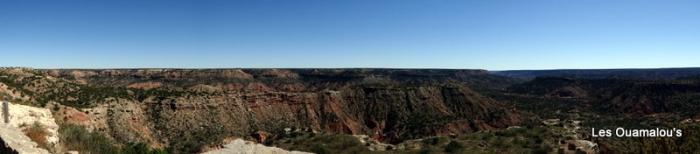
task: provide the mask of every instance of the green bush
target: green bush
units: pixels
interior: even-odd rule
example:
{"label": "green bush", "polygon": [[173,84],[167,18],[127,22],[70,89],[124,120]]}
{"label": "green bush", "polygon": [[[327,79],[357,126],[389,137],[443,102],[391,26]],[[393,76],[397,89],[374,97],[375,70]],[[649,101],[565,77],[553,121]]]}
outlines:
{"label": "green bush", "polygon": [[456,141],[451,141],[451,142],[447,144],[445,148],[445,152],[451,153],[455,153],[461,151],[464,147],[465,146],[460,143]]}
{"label": "green bush", "polygon": [[63,125],[59,130],[60,135],[62,143],[65,144],[68,149],[78,151],[81,153],[100,154],[119,154],[119,148],[115,145],[106,137],[96,132],[90,132],[84,128],[80,126],[74,125]]}
{"label": "green bush", "polygon": [[160,149],[151,149],[144,143],[130,143],[122,147],[121,153],[126,154],[166,154],[167,152]]}
{"label": "green bush", "polygon": [[160,149],[153,149],[149,148],[146,144],[142,143],[130,143],[125,145],[120,148],[119,144],[116,143],[105,136],[99,133],[95,132],[91,132],[87,130],[81,126],[73,125],[62,125],[59,129],[60,136],[61,136],[60,140],[69,150],[73,150],[77,151],[81,153],[92,154],[164,154],[168,153]]}

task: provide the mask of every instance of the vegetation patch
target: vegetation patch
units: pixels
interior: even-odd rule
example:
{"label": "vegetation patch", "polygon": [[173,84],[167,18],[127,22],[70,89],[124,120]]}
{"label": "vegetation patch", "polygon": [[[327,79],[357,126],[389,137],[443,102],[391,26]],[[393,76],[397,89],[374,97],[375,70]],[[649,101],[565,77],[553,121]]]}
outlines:
{"label": "vegetation patch", "polygon": [[550,142],[558,137],[553,133],[542,127],[523,127],[497,131],[479,132],[448,137],[449,136],[440,136],[426,137],[421,139],[409,140],[393,145],[385,151],[371,151],[369,147],[374,145],[370,143],[363,143],[356,137],[350,135],[322,133],[300,132],[292,132],[267,141],[266,145],[278,147],[289,150],[304,151],[316,153],[357,153],[380,154],[386,153],[397,154],[449,153],[551,153],[556,151],[553,147],[557,144]]}
{"label": "vegetation patch", "polygon": [[289,150],[302,151],[306,151],[315,153],[320,154],[339,154],[362,153],[371,153],[358,139],[354,137],[349,135],[335,134],[317,134],[306,132],[295,132],[286,135],[280,136],[282,137],[269,142],[266,144]]}
{"label": "vegetation patch", "polygon": [[61,142],[65,145],[68,150],[72,150],[77,151],[81,153],[94,154],[163,154],[168,152],[159,149],[153,149],[149,148],[146,144],[142,143],[129,143],[125,145],[120,145],[116,143],[102,134],[95,132],[91,132],[81,126],[73,125],[67,124],[69,125],[62,125],[59,130],[61,138]]}

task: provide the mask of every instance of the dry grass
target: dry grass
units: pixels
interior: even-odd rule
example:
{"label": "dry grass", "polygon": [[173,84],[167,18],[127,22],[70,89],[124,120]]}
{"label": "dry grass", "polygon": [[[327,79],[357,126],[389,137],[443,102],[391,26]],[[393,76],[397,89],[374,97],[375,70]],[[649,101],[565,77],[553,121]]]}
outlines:
{"label": "dry grass", "polygon": [[48,147],[47,137],[48,135],[48,131],[44,127],[37,123],[34,123],[33,125],[28,128],[24,129],[24,133],[33,141],[37,143],[40,147]]}

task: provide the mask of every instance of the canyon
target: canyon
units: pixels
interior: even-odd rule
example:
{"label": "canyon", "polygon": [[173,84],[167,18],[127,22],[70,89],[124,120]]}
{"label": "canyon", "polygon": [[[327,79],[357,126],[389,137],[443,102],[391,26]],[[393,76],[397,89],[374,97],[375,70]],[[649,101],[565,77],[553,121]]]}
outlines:
{"label": "canyon", "polygon": [[[39,125],[46,140],[35,141],[52,153],[78,152],[83,153],[133,153],[138,150],[153,153],[224,153],[232,150],[331,153],[416,153],[427,150],[442,153],[487,153],[491,152],[522,153],[584,152],[588,153],[654,149],[627,149],[626,147],[646,147],[663,146],[686,150],[693,144],[680,144],[698,137],[697,133],[685,131],[697,127],[700,106],[696,105],[700,91],[695,69],[645,70],[625,70],[499,71],[456,69],[171,69],[54,69],[4,68],[0,71],[0,98],[16,105],[37,108],[35,115],[50,115],[55,124],[43,122]],[[684,136],[660,141],[652,138],[638,141],[590,138],[590,128],[622,127],[647,127],[665,126],[684,129]],[[12,126],[27,134],[36,128],[26,124]],[[84,144],[97,144],[101,146],[80,146]],[[15,110],[14,116],[25,114]],[[567,123],[560,126],[551,121]]]}

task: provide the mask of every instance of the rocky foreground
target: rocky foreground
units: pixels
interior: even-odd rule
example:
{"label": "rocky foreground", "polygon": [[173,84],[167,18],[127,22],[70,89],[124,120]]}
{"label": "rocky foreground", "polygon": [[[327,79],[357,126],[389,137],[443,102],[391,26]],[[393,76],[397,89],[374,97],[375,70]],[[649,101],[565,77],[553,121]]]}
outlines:
{"label": "rocky foreground", "polygon": [[0,102],[2,109],[0,112],[4,119],[0,122],[0,140],[2,140],[2,145],[5,153],[18,153],[47,154],[50,152],[44,148],[47,147],[41,147],[31,138],[25,134],[25,130],[29,129],[30,125],[39,125],[48,127],[47,131],[51,131],[47,135],[42,137],[46,143],[44,144],[54,144],[58,143],[57,132],[58,127],[51,115],[51,112],[46,109],[14,104],[7,102]]}
{"label": "rocky foreground", "polygon": [[[59,150],[60,146],[57,132],[58,128],[49,109],[34,107],[5,102],[0,102],[8,107],[3,109],[0,113],[3,117],[8,117],[6,121],[0,122],[0,153],[7,154],[11,153],[28,154],[48,154],[51,152],[46,149],[52,149],[54,153],[64,153]],[[305,152],[289,151],[283,149],[271,147],[240,139],[236,139],[229,142],[222,147],[205,152],[207,154],[250,154],[254,153],[277,154],[305,154]],[[39,139],[34,138],[28,131],[30,128],[38,126],[45,130],[47,134]],[[77,151],[66,151],[69,153],[80,153]],[[37,142],[44,144],[40,146]]]}

